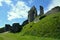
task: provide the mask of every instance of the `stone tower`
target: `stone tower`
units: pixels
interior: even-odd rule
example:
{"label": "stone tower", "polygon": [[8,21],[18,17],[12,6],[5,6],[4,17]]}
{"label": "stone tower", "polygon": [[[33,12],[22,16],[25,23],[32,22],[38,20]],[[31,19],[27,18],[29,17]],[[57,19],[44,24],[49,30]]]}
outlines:
{"label": "stone tower", "polygon": [[43,6],[40,6],[40,14],[38,15],[42,16],[44,14],[44,10]]}
{"label": "stone tower", "polygon": [[37,16],[37,11],[35,7],[36,6],[33,6],[28,13],[28,22],[30,22],[34,21],[34,20]]}

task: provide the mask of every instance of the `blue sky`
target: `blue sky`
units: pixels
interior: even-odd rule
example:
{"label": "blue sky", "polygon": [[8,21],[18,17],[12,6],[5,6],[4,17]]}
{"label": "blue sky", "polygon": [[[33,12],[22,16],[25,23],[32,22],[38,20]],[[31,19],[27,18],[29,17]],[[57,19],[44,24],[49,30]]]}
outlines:
{"label": "blue sky", "polygon": [[38,12],[39,15],[39,7],[41,4],[44,8],[44,12],[46,12],[50,10],[54,7],[56,6],[60,6],[60,0],[0,0],[0,29],[2,26],[3,28],[5,24],[10,24],[11,25],[16,22],[17,23],[23,24],[21,23],[28,18],[28,12],[33,5],[37,8]]}

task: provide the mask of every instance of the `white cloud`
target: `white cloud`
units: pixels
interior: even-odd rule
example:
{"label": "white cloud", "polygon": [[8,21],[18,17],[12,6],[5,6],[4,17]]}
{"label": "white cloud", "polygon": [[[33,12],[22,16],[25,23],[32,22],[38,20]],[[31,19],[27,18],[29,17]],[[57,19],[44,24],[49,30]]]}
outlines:
{"label": "white cloud", "polygon": [[28,12],[28,11],[30,8],[30,7],[26,5],[26,3],[22,1],[18,1],[16,5],[14,5],[16,6],[12,5],[12,9],[8,12],[8,20],[10,20],[18,18],[27,18]]}
{"label": "white cloud", "polygon": [[48,10],[50,10],[55,7],[58,6],[60,6],[60,0],[52,0],[52,1],[48,7]]}
{"label": "white cloud", "polygon": [[11,5],[12,1],[10,0],[0,0],[0,6],[2,6],[2,2],[4,2],[9,5]]}
{"label": "white cloud", "polygon": [[5,0],[3,1],[9,5],[13,2],[10,0]]}

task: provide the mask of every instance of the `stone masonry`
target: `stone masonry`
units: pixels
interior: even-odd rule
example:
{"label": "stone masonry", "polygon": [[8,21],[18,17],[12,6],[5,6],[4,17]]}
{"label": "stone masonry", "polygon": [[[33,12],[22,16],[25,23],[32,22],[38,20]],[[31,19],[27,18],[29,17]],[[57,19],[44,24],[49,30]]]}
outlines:
{"label": "stone masonry", "polygon": [[28,13],[28,22],[32,22],[37,16],[37,11],[35,7],[36,6],[33,6]]}
{"label": "stone masonry", "polygon": [[44,14],[44,10],[43,6],[40,6],[40,14],[38,15],[42,16]]}

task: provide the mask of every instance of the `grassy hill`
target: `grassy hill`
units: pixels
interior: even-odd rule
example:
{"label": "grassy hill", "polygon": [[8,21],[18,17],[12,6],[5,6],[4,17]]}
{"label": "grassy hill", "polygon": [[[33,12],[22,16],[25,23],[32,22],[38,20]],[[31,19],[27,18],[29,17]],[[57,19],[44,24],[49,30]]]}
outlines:
{"label": "grassy hill", "polygon": [[2,33],[4,34],[0,34],[0,40],[60,40],[60,39],[53,38],[43,37],[31,36],[32,35],[28,36],[29,35],[22,36],[18,35],[21,33],[14,34],[10,33]]}
{"label": "grassy hill", "polygon": [[16,34],[11,33],[7,32],[9,33],[5,32],[7,33],[0,33],[0,40],[60,40],[59,37],[60,39],[60,12],[52,14],[51,14],[42,19],[38,22],[36,23],[32,22],[24,26],[21,32],[19,33],[14,33]]}
{"label": "grassy hill", "polygon": [[36,23],[32,22],[28,24],[25,26],[24,27],[21,34],[23,35],[27,35],[38,36],[51,37],[56,38],[60,38],[60,12],[56,13],[54,13],[47,16],[38,22]]}

